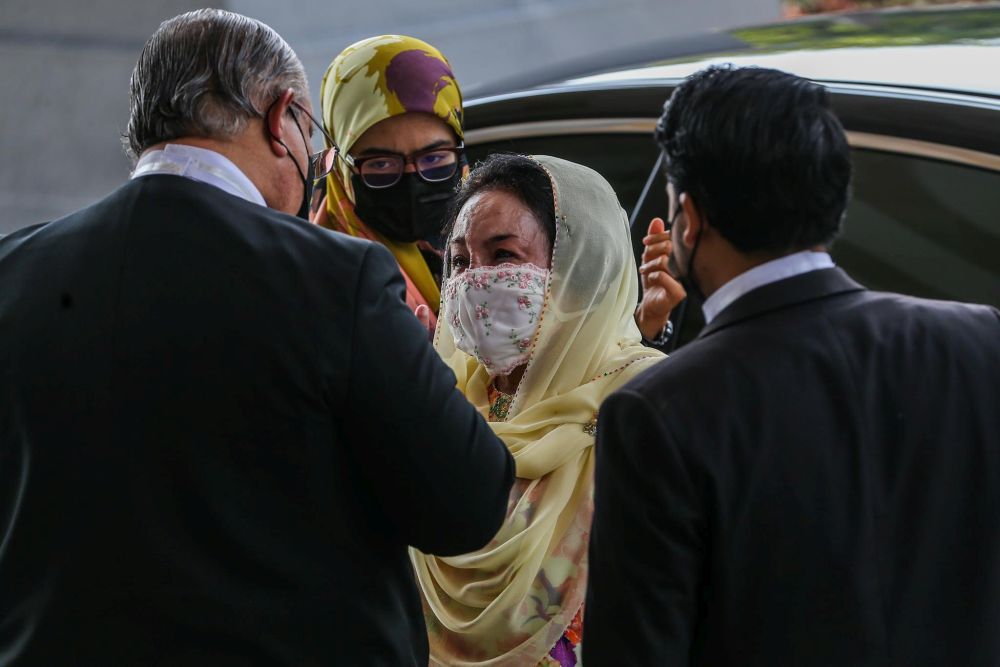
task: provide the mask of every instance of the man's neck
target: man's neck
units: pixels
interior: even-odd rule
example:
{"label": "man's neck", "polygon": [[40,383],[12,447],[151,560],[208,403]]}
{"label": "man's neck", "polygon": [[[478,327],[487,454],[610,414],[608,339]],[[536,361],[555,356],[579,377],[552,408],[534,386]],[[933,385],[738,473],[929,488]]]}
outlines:
{"label": "man's neck", "polygon": [[759,253],[744,254],[725,244],[729,247],[721,248],[714,255],[711,262],[702,261],[699,273],[699,286],[706,299],[731,280],[755,267],[785,255],[783,254]]}
{"label": "man's neck", "polygon": [[713,292],[702,305],[706,323],[710,323],[718,314],[744,295],[765,285],[817,270],[835,267],[828,253],[824,252],[822,248],[811,248],[805,250],[784,254],[750,268],[732,278]]}
{"label": "man's neck", "polygon": [[791,249],[782,253],[762,252],[745,253],[738,250],[725,240],[719,237],[714,239],[711,248],[699,250],[699,255],[708,250],[704,259],[695,259],[699,265],[698,278],[700,287],[705,297],[709,297],[728,282],[750,270],[765,263],[806,250],[817,252],[827,252],[826,248],[820,245],[809,248]]}
{"label": "man's neck", "polygon": [[252,176],[250,167],[251,161],[247,159],[246,151],[241,149],[238,143],[234,142],[211,138],[192,136],[186,136],[173,139],[149,147],[143,154],[158,150],[163,150],[167,144],[191,146],[215,152],[228,159],[250,178],[259,189],[261,184]]}
{"label": "man's neck", "polygon": [[233,163],[253,184],[272,208],[272,189],[270,180],[265,177],[266,173],[262,166],[262,161],[267,159],[266,155],[261,155],[259,149],[248,141],[251,132],[262,131],[259,126],[260,121],[252,118],[244,131],[230,139],[225,139],[195,136],[185,136],[151,146],[143,154],[156,150],[161,150],[168,144],[185,145],[212,151],[221,155]]}

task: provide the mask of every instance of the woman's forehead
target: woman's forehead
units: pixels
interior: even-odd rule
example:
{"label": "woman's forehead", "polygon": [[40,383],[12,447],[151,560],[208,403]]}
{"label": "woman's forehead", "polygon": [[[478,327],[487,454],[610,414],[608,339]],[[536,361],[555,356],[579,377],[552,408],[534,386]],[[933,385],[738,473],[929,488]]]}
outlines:
{"label": "woman's forehead", "polygon": [[502,190],[490,190],[473,195],[462,208],[457,217],[452,235],[452,242],[480,243],[498,239],[498,237],[514,237],[532,242],[542,232],[541,226],[534,213],[515,194]]}
{"label": "woman's forehead", "polygon": [[352,153],[359,153],[369,149],[380,149],[402,154],[407,154],[420,150],[433,143],[443,141],[455,143],[455,135],[449,126],[441,119],[433,115],[424,113],[408,113],[387,118],[377,123],[363,133],[353,145],[351,149]]}

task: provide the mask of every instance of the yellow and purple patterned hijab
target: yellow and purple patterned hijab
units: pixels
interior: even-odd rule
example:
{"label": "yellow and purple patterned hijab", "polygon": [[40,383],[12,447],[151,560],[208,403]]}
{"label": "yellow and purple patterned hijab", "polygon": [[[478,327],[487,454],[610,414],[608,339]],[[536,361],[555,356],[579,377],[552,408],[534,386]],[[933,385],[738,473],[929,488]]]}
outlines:
{"label": "yellow and purple patterned hijab", "polygon": [[[360,41],[348,47],[331,62],[322,80],[320,98],[324,126],[342,151],[349,152],[359,137],[376,123],[388,118],[407,113],[422,112],[436,115],[451,127],[459,141],[463,139],[463,113],[461,92],[448,61],[436,48],[418,39],[399,35],[383,35]],[[407,302],[413,307],[425,302],[436,313],[439,306],[439,288],[415,244],[394,242],[381,236],[358,219],[354,211],[354,197],[347,165],[338,160],[337,170],[328,176],[326,205],[321,207],[315,222],[338,231],[379,241],[391,250],[399,263],[407,282]]]}

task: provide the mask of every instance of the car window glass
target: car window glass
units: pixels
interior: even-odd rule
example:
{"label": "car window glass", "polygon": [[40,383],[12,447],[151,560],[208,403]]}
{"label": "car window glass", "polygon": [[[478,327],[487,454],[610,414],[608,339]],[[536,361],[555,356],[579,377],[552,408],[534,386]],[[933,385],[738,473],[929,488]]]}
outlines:
{"label": "car window glass", "polygon": [[[586,165],[604,176],[615,191],[624,210],[631,217],[659,152],[651,135],[639,134],[590,134],[586,135],[551,136],[517,139],[470,146],[467,151],[471,166],[494,152],[509,152],[550,155]],[[653,182],[632,231],[633,249],[637,259],[641,256],[642,240],[651,218],[662,214],[657,211],[667,208],[663,179],[661,174]]]}
{"label": "car window glass", "polygon": [[[854,167],[852,196],[841,235],[831,250],[835,261],[857,280],[869,288],[933,298],[1000,305],[1000,183],[1000,172],[891,153],[857,149],[852,152]],[[637,259],[641,251],[641,240],[652,217],[669,217],[663,173],[656,174],[645,198],[638,200],[659,154],[650,136],[638,134],[541,137],[478,145],[468,149],[472,164],[493,152],[504,151],[553,155],[590,166],[609,179],[630,218],[634,215],[633,244]],[[677,338],[680,346],[692,339],[704,324],[699,308],[688,308]]]}
{"label": "car window glass", "polygon": [[925,297],[984,303],[1000,307],[1000,202],[1000,173],[921,158],[856,149],[853,153],[854,168],[853,193],[841,236],[833,247],[833,258],[860,282],[872,289],[895,291]]}
{"label": "car window glass", "polygon": [[615,191],[624,209],[630,214],[642,190],[650,170],[658,155],[658,150],[651,135],[639,134],[594,134],[586,135],[552,136],[520,139],[470,146],[467,150],[471,166],[493,152],[515,152],[525,154],[538,154],[555,156],[588,166],[606,178]]}

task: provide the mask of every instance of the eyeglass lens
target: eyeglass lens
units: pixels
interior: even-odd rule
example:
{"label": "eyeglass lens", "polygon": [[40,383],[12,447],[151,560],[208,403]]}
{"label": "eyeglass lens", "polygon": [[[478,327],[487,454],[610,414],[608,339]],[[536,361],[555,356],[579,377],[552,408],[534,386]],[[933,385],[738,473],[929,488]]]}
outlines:
{"label": "eyeglass lens", "polygon": [[[382,188],[394,185],[401,177],[405,169],[406,161],[402,156],[377,156],[366,160],[359,165],[359,172],[366,185],[375,188]],[[455,150],[438,150],[424,153],[414,157],[413,161],[417,172],[423,180],[430,182],[439,182],[449,179],[455,174],[458,164],[457,156]]]}
{"label": "eyeglass lens", "polygon": [[336,149],[331,147],[310,155],[310,159],[313,165],[313,170],[314,178],[317,180],[326,176],[333,171],[335,165],[336,153]]}

